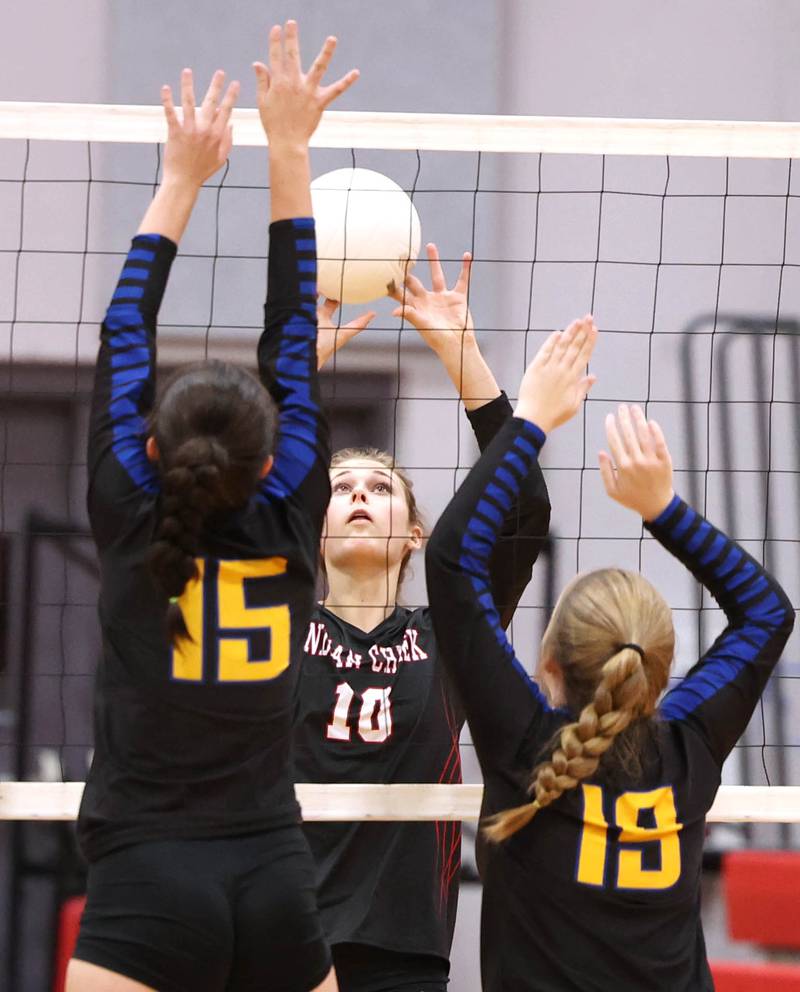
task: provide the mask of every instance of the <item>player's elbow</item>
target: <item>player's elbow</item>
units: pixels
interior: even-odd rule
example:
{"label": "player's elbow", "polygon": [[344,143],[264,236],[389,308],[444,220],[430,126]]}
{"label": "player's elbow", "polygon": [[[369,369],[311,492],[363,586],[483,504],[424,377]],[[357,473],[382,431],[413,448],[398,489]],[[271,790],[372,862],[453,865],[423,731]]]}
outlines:
{"label": "player's elbow", "polygon": [[796,615],[793,605],[787,594],[776,580],[772,579],[772,595],[765,598],[761,605],[763,626],[768,629],[774,642],[778,642],[782,648],[788,640],[794,628]]}
{"label": "player's elbow", "polygon": [[437,523],[433,530],[427,543],[425,558],[426,575],[429,592],[432,586],[446,578],[447,573],[458,567],[458,562],[460,543],[458,530],[443,516]]}

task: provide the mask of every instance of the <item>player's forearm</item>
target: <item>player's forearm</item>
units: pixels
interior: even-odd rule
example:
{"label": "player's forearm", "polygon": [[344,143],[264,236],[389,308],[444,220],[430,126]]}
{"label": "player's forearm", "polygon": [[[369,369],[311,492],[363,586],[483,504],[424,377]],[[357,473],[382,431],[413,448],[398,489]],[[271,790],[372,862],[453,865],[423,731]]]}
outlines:
{"label": "player's forearm", "polygon": [[522,480],[535,465],[544,437],[536,427],[519,420],[509,420],[493,440],[438,520],[426,550],[426,576],[432,618],[442,661],[463,703],[481,762],[519,744],[519,737],[544,702],[515,656],[514,650],[502,629],[502,620],[492,589],[490,562],[504,519],[518,498]]}
{"label": "player's forearm", "polygon": [[[536,426],[514,418],[506,423],[475,465],[440,517],[429,541],[425,559],[429,562],[429,572],[448,568],[457,575],[456,581],[474,590],[473,578],[488,592],[490,588],[489,561],[506,517],[512,511],[526,477],[535,467],[544,436]],[[430,598],[448,596],[447,583],[429,583]]]}
{"label": "player's forearm", "polygon": [[310,217],[312,213],[310,189],[310,164],[307,144],[289,145],[273,142],[269,146],[271,201],[271,222],[300,217]]}
{"label": "player's forearm", "polygon": [[90,476],[94,475],[99,459],[112,448],[128,474],[133,466],[140,466],[136,471],[137,479],[148,474],[143,445],[146,434],[146,420],[154,400],[154,384],[157,316],[176,249],[172,239],[153,234],[135,236],[126,258],[101,329],[92,400],[88,441],[88,460]]}
{"label": "player's forearm", "polygon": [[794,612],[791,603],[778,582],[738,545],[676,496],[659,517],[645,525],[666,549],[682,562],[722,606],[728,621],[727,627],[679,684],[669,692],[661,702],[660,713],[665,720],[689,721],[705,738],[716,761],[721,765],[747,726],[769,677],[779,660],[794,623]]}
{"label": "player's forearm", "polygon": [[177,244],[184,233],[199,193],[199,187],[193,182],[182,179],[166,179],[159,187],[144,216],[136,234],[157,234],[167,238]]}
{"label": "player's forearm", "polygon": [[508,627],[521,597],[531,580],[533,568],[545,544],[549,529],[551,505],[543,474],[537,461],[522,486],[516,503],[504,519],[500,537],[496,545],[490,561],[490,571],[492,592],[504,630]]}
{"label": "player's forearm", "polygon": [[[792,613],[791,604],[778,581],[740,546],[676,495],[671,502],[655,520],[645,523],[646,527],[663,546],[689,569],[698,581],[702,583],[723,609],[731,625],[754,621],[765,626],[784,622],[784,614]],[[770,593],[780,616],[773,616],[768,602]],[[764,610],[758,607],[763,602]]]}
{"label": "player's forearm", "polygon": [[485,361],[475,340],[464,340],[462,345],[445,349],[439,352],[439,357],[464,404],[467,411],[476,410],[500,396],[501,391],[493,374]]}
{"label": "player's forearm", "polygon": [[[738,544],[716,528],[699,513],[675,496],[667,508],[654,521],[644,524],[657,540],[700,581],[723,609],[728,622],[727,630],[695,667],[705,669],[698,679],[708,689],[713,684],[719,688],[729,682],[733,672],[745,667],[761,670],[764,683],[777,661],[794,624],[794,611],[791,603],[778,581]],[[694,669],[678,689],[667,697],[694,692]]]}

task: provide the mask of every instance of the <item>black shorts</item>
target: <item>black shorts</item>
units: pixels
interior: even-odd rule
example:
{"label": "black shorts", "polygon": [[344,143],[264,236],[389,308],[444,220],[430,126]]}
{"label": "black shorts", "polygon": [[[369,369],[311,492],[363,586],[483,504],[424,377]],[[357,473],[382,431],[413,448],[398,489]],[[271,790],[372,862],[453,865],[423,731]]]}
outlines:
{"label": "black shorts", "polygon": [[332,950],[339,988],[339,992],[446,992],[449,972],[449,961],[434,955],[415,954],[386,950],[375,946],[353,943],[341,943],[333,946]]}
{"label": "black shorts", "polygon": [[137,844],[112,852],[90,865],[86,906],[74,956],[165,992],[307,992],[322,982],[331,967],[331,955],[318,918],[313,863],[301,828],[295,825],[253,835],[207,840],[154,841]]}

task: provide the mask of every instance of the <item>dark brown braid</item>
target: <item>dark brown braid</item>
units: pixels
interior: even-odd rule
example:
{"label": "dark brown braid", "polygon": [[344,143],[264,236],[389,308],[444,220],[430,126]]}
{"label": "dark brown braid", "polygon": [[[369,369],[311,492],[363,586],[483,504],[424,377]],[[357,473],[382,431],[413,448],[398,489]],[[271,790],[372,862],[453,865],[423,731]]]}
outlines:
{"label": "dark brown braid", "polygon": [[[236,366],[214,361],[191,366],[178,373],[168,384],[153,416],[152,429],[158,448],[162,487],[161,515],[157,533],[149,554],[149,566],[161,589],[171,601],[181,595],[187,583],[198,576],[196,559],[201,552],[203,532],[210,515],[244,505],[257,486],[263,465],[271,453],[276,418],[274,404],[260,382],[248,372]],[[167,622],[171,636],[187,636],[179,609],[173,605]]]}

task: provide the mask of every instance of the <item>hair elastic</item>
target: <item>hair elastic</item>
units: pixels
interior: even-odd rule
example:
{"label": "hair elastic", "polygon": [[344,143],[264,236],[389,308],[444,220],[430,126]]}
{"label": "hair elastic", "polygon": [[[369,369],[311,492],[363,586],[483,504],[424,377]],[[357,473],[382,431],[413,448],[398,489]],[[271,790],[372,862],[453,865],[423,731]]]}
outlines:
{"label": "hair elastic", "polygon": [[640,645],[633,643],[625,643],[618,646],[618,651],[620,651],[627,648],[633,650],[639,654],[641,659],[644,660],[645,653],[643,649]]}
{"label": "hair elastic", "polygon": [[170,597],[169,602],[171,604],[178,604],[180,597],[176,596],[174,597]]}

